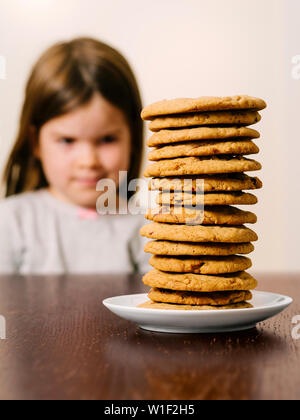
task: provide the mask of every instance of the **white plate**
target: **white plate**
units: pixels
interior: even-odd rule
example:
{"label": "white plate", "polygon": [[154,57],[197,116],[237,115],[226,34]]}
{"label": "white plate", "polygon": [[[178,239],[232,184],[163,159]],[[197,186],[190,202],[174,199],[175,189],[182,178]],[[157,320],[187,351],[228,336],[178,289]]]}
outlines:
{"label": "white plate", "polygon": [[147,294],[139,294],[115,297],[103,300],[103,303],[109,310],[120,317],[138,324],[142,329],[159,332],[174,333],[206,333],[235,331],[249,329],[255,327],[257,323],[277,315],[289,306],[293,300],[289,297],[268,292],[254,291],[251,303],[254,308],[217,310],[196,310],[190,311],[137,308],[138,305],[148,300]]}

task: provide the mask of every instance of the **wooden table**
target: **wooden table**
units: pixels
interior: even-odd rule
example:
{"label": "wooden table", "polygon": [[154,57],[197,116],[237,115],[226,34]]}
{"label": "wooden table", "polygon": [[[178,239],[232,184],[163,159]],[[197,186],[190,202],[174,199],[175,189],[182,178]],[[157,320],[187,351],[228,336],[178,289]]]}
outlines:
{"label": "wooden table", "polygon": [[258,325],[256,329],[237,333],[193,335],[161,334],[140,330],[136,325],[118,318],[100,304],[105,297],[147,291],[139,276],[113,276],[15,277],[0,277],[0,314],[7,319],[7,339],[0,341],[0,399],[152,399],[300,399],[300,340],[292,339],[292,318],[300,313],[300,274],[256,275],[259,282],[259,290],[273,291],[291,296],[294,300],[293,305],[280,315]]}

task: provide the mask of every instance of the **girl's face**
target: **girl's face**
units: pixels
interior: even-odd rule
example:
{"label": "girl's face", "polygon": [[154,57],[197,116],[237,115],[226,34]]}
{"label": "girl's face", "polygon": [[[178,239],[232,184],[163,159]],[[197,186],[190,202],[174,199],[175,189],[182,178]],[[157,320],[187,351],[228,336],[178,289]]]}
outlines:
{"label": "girl's face", "polygon": [[87,208],[95,208],[97,199],[101,193],[96,191],[97,182],[101,179],[106,178],[113,179],[118,187],[119,181],[119,171],[128,171],[130,162],[131,136],[128,124],[122,111],[110,103],[98,94],[95,94],[91,101],[87,104],[67,114],[51,120],[41,127],[35,153],[40,160],[47,180],[50,186],[50,192],[57,198],[63,201]]}

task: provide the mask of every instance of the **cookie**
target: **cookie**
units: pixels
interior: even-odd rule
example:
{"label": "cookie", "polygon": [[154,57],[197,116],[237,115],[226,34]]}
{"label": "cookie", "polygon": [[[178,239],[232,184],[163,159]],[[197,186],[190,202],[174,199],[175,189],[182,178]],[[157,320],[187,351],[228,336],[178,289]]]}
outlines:
{"label": "cookie", "polygon": [[244,95],[236,95],[238,96],[222,97],[210,97],[188,98],[180,98],[176,99],[159,101],[149,105],[142,110],[141,117],[145,120],[151,119],[156,116],[182,113],[229,110],[254,110],[258,111],[267,107],[266,103],[261,99]]}
{"label": "cookie", "polygon": [[239,254],[249,254],[255,250],[253,243],[239,243],[235,244],[227,243],[200,243],[178,242],[166,241],[158,240],[156,241],[150,241],[144,246],[144,252],[156,255],[173,256],[223,256]]}
{"label": "cookie", "polygon": [[234,157],[230,156],[222,157],[213,156],[211,157],[194,157],[171,159],[162,160],[151,164],[146,169],[144,176],[147,177],[155,177],[191,175],[211,174],[222,173],[239,172],[256,171],[261,169],[262,167],[260,163],[254,160],[241,157]]}
{"label": "cookie", "polygon": [[182,128],[194,126],[198,126],[217,125],[215,126],[225,125],[236,126],[234,125],[247,126],[260,122],[261,118],[259,113],[255,111],[216,111],[214,112],[191,113],[187,114],[178,114],[175,116],[163,116],[152,119],[148,127],[153,132],[159,131],[163,129],[178,128]]}
{"label": "cookie", "polygon": [[212,192],[203,194],[197,193],[196,194],[190,193],[178,193],[160,193],[156,198],[156,204],[163,205],[167,205],[176,206],[180,205],[183,206],[187,205],[194,206],[198,206],[203,205],[207,206],[212,205],[253,205],[258,202],[257,197],[253,194],[241,192],[222,192],[216,193]]}
{"label": "cookie", "polygon": [[164,223],[157,223],[150,223],[142,227],[140,231],[141,236],[153,239],[173,241],[194,242],[212,242],[235,243],[251,242],[258,240],[257,234],[250,229],[244,226],[227,227],[223,226],[181,225],[172,225]]}
{"label": "cookie", "polygon": [[218,140],[227,139],[236,140],[245,138],[250,139],[260,138],[260,133],[253,129],[245,127],[198,127],[196,128],[183,129],[171,130],[162,130],[154,134],[148,139],[147,144],[149,147],[153,147],[161,145],[165,145],[174,143],[178,143],[203,140]]}
{"label": "cookie", "polygon": [[[203,192],[220,191],[237,191],[258,189],[262,188],[262,181],[257,177],[251,177],[243,173],[234,173],[226,175],[222,174],[206,175],[201,175],[201,178],[193,176],[188,176],[177,178],[154,178],[149,181],[149,190],[154,191],[168,191],[172,192],[176,191],[191,192],[205,191]],[[203,180],[204,186],[202,186],[201,180]]]}
{"label": "cookie", "polygon": [[181,273],[210,274],[215,274],[232,273],[245,270],[251,268],[252,264],[251,259],[241,256],[215,257],[186,257],[152,256],[149,262],[152,267],[161,271]]}
{"label": "cookie", "polygon": [[228,141],[215,141],[211,141],[195,142],[172,144],[168,146],[157,147],[148,154],[148,161],[157,161],[163,159],[171,159],[180,157],[201,156],[205,156],[225,154],[232,154],[247,155],[259,153],[259,147],[250,140]]}
{"label": "cookie", "polygon": [[200,305],[223,306],[246,301],[252,299],[252,293],[249,291],[234,291],[212,292],[191,292],[173,291],[165,289],[152,288],[148,295],[149,299],[155,302],[178,304],[189,305]]}
{"label": "cookie", "polygon": [[239,272],[219,275],[205,275],[189,273],[172,273],[164,272],[154,269],[143,277],[144,284],[151,287],[174,290],[197,292],[209,292],[224,291],[251,290],[257,288],[257,282],[250,274],[243,271]]}
{"label": "cookie", "polygon": [[246,211],[230,206],[225,206],[206,206],[203,210],[190,208],[186,206],[185,207],[163,206],[153,209],[149,209],[146,214],[146,219],[159,223],[182,224],[191,224],[214,225],[242,225],[248,223],[253,224],[257,222],[257,217],[253,212]]}
{"label": "cookie", "polygon": [[214,310],[245,309],[254,308],[252,307],[254,306],[247,302],[241,302],[239,303],[222,306],[200,305],[182,305],[174,304],[160,303],[152,301],[148,301],[144,303],[137,307],[147,309],[180,310]]}

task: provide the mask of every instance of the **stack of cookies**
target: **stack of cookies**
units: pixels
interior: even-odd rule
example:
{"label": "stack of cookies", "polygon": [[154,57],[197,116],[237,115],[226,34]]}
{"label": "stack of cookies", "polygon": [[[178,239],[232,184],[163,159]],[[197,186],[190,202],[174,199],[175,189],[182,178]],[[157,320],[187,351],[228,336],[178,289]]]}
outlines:
{"label": "stack of cookies", "polygon": [[236,205],[252,205],[258,203],[255,195],[246,191],[262,188],[262,182],[256,177],[250,176],[244,172],[261,170],[261,164],[245,155],[257,154],[260,150],[252,140],[260,137],[259,132],[248,127],[260,121],[261,117],[258,112],[266,107],[266,103],[260,99],[247,96],[235,96],[223,98],[213,97],[167,100],[152,104],[142,111],[142,119],[151,121],[149,127],[154,133],[148,140],[148,146],[153,148],[149,154],[149,160],[153,162],[148,166],[144,175],[150,178],[149,189],[157,192],[156,208],[150,208],[145,218],[151,221],[141,229],[141,235],[152,240],[145,246],[145,252],[153,254],[149,263],[155,268],[143,277],[143,282],[152,288],[149,294],[150,300],[140,307],[190,310],[246,308],[251,306],[247,301],[252,299],[251,291],[257,287],[257,282],[246,270],[252,266],[251,258],[245,256],[254,250],[253,242],[258,239],[256,233],[244,224],[256,224],[257,218],[254,213],[237,208]]}

